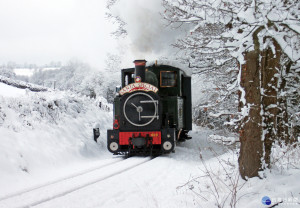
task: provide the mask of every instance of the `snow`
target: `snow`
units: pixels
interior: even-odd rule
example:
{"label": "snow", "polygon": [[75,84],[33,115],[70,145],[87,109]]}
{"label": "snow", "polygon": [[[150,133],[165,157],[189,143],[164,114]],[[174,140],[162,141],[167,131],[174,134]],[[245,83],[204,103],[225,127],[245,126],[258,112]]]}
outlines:
{"label": "snow", "polygon": [[[18,80],[15,80],[11,78],[5,77],[0,75],[0,82],[14,87],[17,86],[17,87],[22,89],[26,89],[37,92],[40,91],[45,91],[49,90],[48,88],[37,85],[30,83]],[[11,89],[12,90],[16,91],[17,90]],[[4,87],[6,87],[5,85]]]}
{"label": "snow", "polygon": [[[50,92],[30,92],[24,97],[11,92],[12,97],[1,94],[0,99],[0,187],[6,187],[0,189],[0,207],[23,207],[30,204],[39,207],[164,207],[216,207],[224,203],[224,207],[231,207],[229,203],[236,203],[236,207],[250,208],[255,207],[266,207],[260,201],[265,196],[269,196],[273,202],[284,200],[276,207],[296,207],[300,201],[299,191],[300,183],[299,160],[300,152],[299,147],[292,151],[287,147],[274,146],[272,158],[274,162],[274,167],[261,173],[262,179],[254,178],[245,181],[240,178],[238,168],[238,147],[231,145],[227,147],[221,144],[212,141],[218,138],[222,141],[237,142],[237,138],[225,137],[216,135],[214,131],[194,126],[191,135],[193,139],[177,145],[175,153],[161,156],[151,159],[147,157],[135,157],[126,159],[121,156],[115,156],[109,153],[106,148],[106,130],[112,126],[112,112],[99,108],[97,104],[101,101],[103,105],[108,105],[103,97],[95,100],[73,94],[69,92],[54,91]],[[94,126],[100,127],[101,136],[96,144],[93,139],[92,130]]]}
{"label": "snow", "polygon": [[[67,207],[119,207],[121,203],[123,207],[142,207],[147,206],[152,207],[156,205],[163,207],[175,207],[179,204],[191,203],[184,200],[187,196],[192,201],[192,194],[186,194],[185,191],[177,190],[177,187],[187,182],[190,177],[199,174],[198,165],[200,161],[198,147],[211,147],[221,154],[226,150],[223,147],[213,143],[208,143],[204,140],[195,140],[192,142],[183,144],[177,147],[176,153],[156,158],[148,162],[115,176],[83,188],[68,194],[62,198],[57,198],[51,201],[40,204],[39,207],[54,207],[62,204]],[[118,165],[111,168],[89,173],[89,176],[85,175],[85,180],[81,176],[81,181],[66,184],[66,182],[59,188],[53,186],[53,191],[57,190],[66,189],[66,186],[71,186],[71,184],[83,182],[85,183],[93,178],[101,179],[105,175],[109,175],[121,167],[124,163],[119,162]],[[33,200],[33,198],[14,201],[5,201],[5,204],[0,202],[0,207],[5,205],[17,207],[25,201]],[[70,171],[69,159],[64,157],[61,162],[65,164],[65,169]],[[203,149],[208,160],[214,157],[212,151]],[[97,159],[99,164],[103,163],[103,159],[107,161],[107,154],[102,154]],[[141,158],[135,157],[126,162],[132,165],[135,160],[139,162]],[[91,161],[85,165],[79,159],[79,163],[85,170]],[[204,131],[202,132],[195,132],[195,136],[208,134]],[[49,180],[49,173],[38,173],[46,176],[45,181]],[[43,178],[36,174],[32,177]],[[112,160],[117,158],[109,154]],[[10,186],[17,186],[12,181]],[[9,193],[3,194],[2,192],[1,196],[7,196]],[[91,157],[92,161],[95,161],[95,158]],[[42,194],[41,189],[38,193]],[[60,174],[59,178],[63,177]],[[54,180],[52,175],[51,180]],[[66,175],[70,174],[68,171]],[[32,176],[28,176],[30,179]],[[47,195],[49,192],[45,192]]]}
{"label": "snow", "polygon": [[290,24],[289,27],[298,33],[300,33],[300,25],[298,24],[299,25],[294,24]]}
{"label": "snow", "polygon": [[228,137],[217,135],[209,135],[208,137],[210,140],[218,143],[219,142],[224,144],[225,145],[231,145],[238,141],[239,141],[239,139],[235,137]]}
{"label": "snow", "polygon": [[58,70],[61,68],[59,67],[45,67],[41,68],[14,68],[13,70],[16,75],[21,76],[25,76],[30,77],[37,71],[43,71]]}
{"label": "snow", "polygon": [[59,67],[45,67],[40,70],[45,71],[54,70],[58,70],[61,68]]}
{"label": "snow", "polygon": [[62,92],[58,91],[37,93],[29,91],[26,96],[19,96],[19,92],[25,92],[25,90],[18,90],[11,86],[6,86],[10,93],[8,97],[3,92],[0,96],[0,133],[1,137],[0,154],[0,164],[1,168],[0,175],[0,187],[8,187],[0,192],[0,196],[10,191],[17,189],[21,189],[29,184],[33,185],[40,180],[38,178],[40,172],[51,172],[64,167],[67,163],[71,166],[81,162],[92,163],[98,156],[103,154],[104,143],[100,142],[97,144],[93,141],[92,130],[94,124],[99,122],[102,141],[106,136],[106,129],[110,127],[112,122],[112,112],[108,112],[104,108],[100,109],[95,100],[84,97],[80,97],[69,92]]}
{"label": "snow", "polygon": [[[237,157],[235,150],[231,151],[223,146],[206,140],[213,131],[195,127],[192,133],[193,139],[177,146],[175,154],[166,155],[151,159],[140,157],[134,157],[124,161],[124,157],[110,155],[103,152],[96,157],[92,156],[84,160],[72,157],[77,160],[72,162],[66,158],[60,158],[64,166],[55,165],[56,169],[50,169],[50,171],[40,171],[34,174],[28,173],[27,177],[14,175],[27,181],[21,189],[35,188],[48,183],[48,189],[40,188],[38,197],[29,194],[15,200],[1,200],[9,192],[1,189],[0,207],[19,207],[27,203],[33,203],[42,196],[49,197],[64,191],[63,195],[36,205],[36,207],[85,207],[189,207],[217,207],[217,203],[223,203],[233,188],[231,182],[236,180],[239,189],[237,193],[238,202],[236,207],[266,207],[261,204],[261,199],[266,195],[270,197],[273,202],[282,198],[285,202],[277,207],[289,207],[288,202],[295,205],[299,202],[297,196],[299,184],[298,179],[300,175],[296,169],[286,170],[282,173],[278,171],[270,172],[266,170],[263,174],[268,177],[264,179],[253,178],[246,182],[239,178],[238,167],[236,163]],[[13,194],[17,190],[16,181],[6,184],[6,187],[15,187]],[[207,170],[211,171],[216,190],[207,175]],[[134,167],[124,172],[120,171],[129,165]],[[224,203],[229,207],[230,198]],[[100,147],[99,150],[105,151],[105,147]],[[215,198],[216,191],[220,196]],[[104,165],[106,168],[96,169]],[[291,196],[290,191],[296,195]],[[57,184],[57,180],[63,181]],[[288,173],[293,175],[287,177]]]}
{"label": "snow", "polygon": [[9,97],[17,97],[22,96],[26,94],[26,90],[25,89],[21,89],[10,86],[6,84],[0,82],[0,96]]}
{"label": "snow", "polygon": [[13,70],[16,75],[23,76],[27,76],[29,77],[33,75],[35,71],[35,69],[25,68],[17,68],[13,69]]}

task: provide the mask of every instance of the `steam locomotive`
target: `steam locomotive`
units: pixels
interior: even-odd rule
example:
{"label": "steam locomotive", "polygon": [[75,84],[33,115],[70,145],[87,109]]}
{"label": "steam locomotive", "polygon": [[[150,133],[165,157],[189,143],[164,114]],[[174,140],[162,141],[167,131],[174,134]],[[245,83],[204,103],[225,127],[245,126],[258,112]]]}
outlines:
{"label": "steam locomotive", "polygon": [[135,68],[122,69],[121,74],[122,88],[117,90],[117,94],[114,100],[114,116],[113,129],[107,130],[107,147],[110,152],[114,154],[127,154],[128,156],[137,155],[158,155],[173,152],[177,141],[184,141],[192,138],[187,134],[192,128],[191,95],[191,77],[186,74],[183,70],[169,65],[158,65],[146,66],[146,60],[134,60]]}

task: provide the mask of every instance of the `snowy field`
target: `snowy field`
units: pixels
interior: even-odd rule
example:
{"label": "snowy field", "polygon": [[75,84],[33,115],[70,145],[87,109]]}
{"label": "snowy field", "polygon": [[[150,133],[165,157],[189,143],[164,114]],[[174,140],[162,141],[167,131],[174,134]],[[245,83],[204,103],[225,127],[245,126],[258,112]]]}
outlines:
{"label": "snowy field", "polygon": [[[274,204],[283,200],[277,207],[299,207],[300,197],[299,162],[294,159],[298,157],[299,151],[286,157],[279,155],[283,152],[278,151],[279,165],[272,169],[262,173],[262,179],[254,178],[246,182],[239,177],[237,161],[238,155],[235,145],[225,146],[221,143],[215,143],[211,137],[216,132],[194,126],[191,135],[193,139],[178,145],[175,153],[154,158],[146,157],[135,157],[127,159],[120,156],[114,156],[106,150],[106,129],[112,127],[112,113],[98,107],[97,101],[65,92],[54,91],[34,93],[23,90],[17,90],[10,86],[0,85],[0,98],[0,207],[132,207],[160,207],[164,208],[183,207],[236,207],[240,208],[267,207],[260,202],[264,196],[269,196]],[[93,142],[92,129],[96,122],[100,124],[101,135],[98,143]],[[289,164],[296,166],[287,168]]]}
{"label": "snowy field", "polygon": [[14,73],[17,75],[21,76],[25,76],[29,77],[33,75],[36,71],[40,70],[44,71],[55,70],[61,69],[58,67],[45,67],[43,68],[36,69],[32,68],[17,68],[13,69]]}

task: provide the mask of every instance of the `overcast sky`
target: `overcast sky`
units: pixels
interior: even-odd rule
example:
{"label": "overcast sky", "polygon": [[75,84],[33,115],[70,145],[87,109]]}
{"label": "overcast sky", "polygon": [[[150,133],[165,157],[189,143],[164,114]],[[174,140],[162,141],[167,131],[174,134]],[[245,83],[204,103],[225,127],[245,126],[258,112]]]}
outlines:
{"label": "overcast sky", "polygon": [[111,52],[117,47],[113,37],[110,36],[113,27],[109,21],[105,20],[105,0],[0,0],[0,64],[12,61],[19,63],[28,63],[45,64],[54,61],[62,61],[63,63],[73,58],[77,58],[90,64],[95,67],[102,67],[107,52]]}

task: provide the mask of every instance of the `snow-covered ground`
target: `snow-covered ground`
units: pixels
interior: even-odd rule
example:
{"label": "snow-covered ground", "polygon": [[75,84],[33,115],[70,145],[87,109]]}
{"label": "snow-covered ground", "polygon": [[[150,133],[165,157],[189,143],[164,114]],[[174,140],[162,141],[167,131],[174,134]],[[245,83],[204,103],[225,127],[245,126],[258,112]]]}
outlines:
{"label": "snow-covered ground", "polygon": [[4,96],[5,97],[18,97],[26,94],[26,91],[23,89],[16,88],[0,82],[0,95]]}
{"label": "snow-covered ground", "polygon": [[13,69],[13,70],[16,75],[23,76],[27,76],[29,77],[33,75],[35,71],[35,69],[25,68],[17,68]]}
{"label": "snow-covered ground", "polygon": [[60,169],[68,165],[68,169],[63,171],[62,175],[78,170],[81,163],[95,165],[93,161],[106,154],[103,150],[104,149],[104,142],[95,143],[92,134],[92,129],[95,123],[100,123],[101,137],[103,141],[106,136],[106,129],[111,126],[112,114],[104,109],[105,105],[103,100],[102,109],[99,108],[96,101],[85,97],[81,97],[68,92],[53,91],[49,92],[32,92],[24,89],[20,89],[1,83],[0,84],[0,168],[0,187],[7,187],[4,189],[0,189],[0,197],[10,192],[43,182],[47,178],[57,178],[60,174]]}
{"label": "snow-covered ground", "polygon": [[25,76],[29,77],[33,75],[36,71],[40,70],[44,71],[55,70],[61,69],[58,67],[46,67],[37,69],[31,68],[14,68],[13,70],[15,74],[21,76]]}
{"label": "snow-covered ground", "polygon": [[[66,92],[53,91],[36,93],[32,92],[15,93],[10,85],[6,91],[10,96],[4,93],[0,94],[0,207],[22,207],[30,205],[37,207],[167,207],[250,207],[269,207],[262,204],[262,199],[265,195],[271,198],[272,204],[284,200],[276,207],[299,207],[300,198],[299,165],[299,149],[287,155],[281,149],[274,149],[278,160],[275,168],[262,173],[262,179],[256,178],[244,181],[239,177],[237,161],[238,156],[236,148],[232,146],[228,147],[211,141],[208,135],[215,135],[213,131],[194,126],[191,135],[193,139],[178,145],[175,153],[154,158],[136,157],[126,159],[120,156],[114,156],[106,150],[106,129],[112,127],[112,113],[99,108],[96,101]],[[92,128],[95,123],[100,123],[101,135],[98,144],[93,141]]]}

